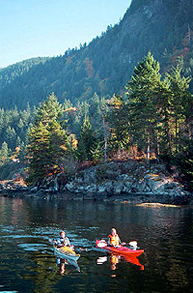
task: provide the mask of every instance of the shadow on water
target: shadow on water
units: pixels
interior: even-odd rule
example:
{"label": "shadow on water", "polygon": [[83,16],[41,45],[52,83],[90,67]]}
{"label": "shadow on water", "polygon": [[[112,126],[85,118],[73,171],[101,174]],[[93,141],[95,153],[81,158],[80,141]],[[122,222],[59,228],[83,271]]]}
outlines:
{"label": "shadow on water", "polygon": [[[193,209],[189,207],[173,208],[162,207],[158,208],[142,207],[117,203],[92,202],[92,201],[79,202],[32,200],[14,198],[12,199],[0,197],[0,247],[1,251],[0,270],[0,291],[35,292],[137,292],[192,292],[193,250]],[[121,256],[111,255],[105,256],[95,249],[95,240],[99,238],[106,238],[112,227],[116,227],[122,240],[127,241],[136,240],[145,253],[136,259],[125,259]],[[73,245],[77,247],[87,248],[87,252],[83,250],[77,264],[78,268],[65,260],[56,261],[52,246],[48,240],[58,237],[60,229],[65,230]],[[103,260],[103,265],[98,263]]]}

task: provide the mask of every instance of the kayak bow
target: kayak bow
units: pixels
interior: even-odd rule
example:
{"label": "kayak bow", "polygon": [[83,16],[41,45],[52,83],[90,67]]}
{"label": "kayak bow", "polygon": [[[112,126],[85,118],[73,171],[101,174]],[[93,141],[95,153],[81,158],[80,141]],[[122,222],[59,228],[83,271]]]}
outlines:
{"label": "kayak bow", "polygon": [[134,256],[136,257],[140,255],[144,252],[144,250],[138,249],[131,249],[125,246],[120,245],[119,247],[108,246],[107,242],[104,240],[96,240],[96,247],[102,249],[103,249],[111,253],[113,253],[128,256]]}

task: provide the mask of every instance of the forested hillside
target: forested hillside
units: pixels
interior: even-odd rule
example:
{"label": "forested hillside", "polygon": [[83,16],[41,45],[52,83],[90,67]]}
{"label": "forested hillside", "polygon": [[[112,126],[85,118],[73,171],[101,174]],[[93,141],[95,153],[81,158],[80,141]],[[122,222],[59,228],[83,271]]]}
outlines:
{"label": "forested hillside", "polygon": [[11,65],[4,69],[1,68],[0,70],[1,82],[1,86],[4,87],[8,84],[10,83],[18,77],[29,71],[32,67],[37,65],[40,63],[44,64],[47,60],[52,59],[48,57],[35,57],[37,58],[33,58],[22,61],[15,64]]}
{"label": "forested hillside", "polygon": [[[11,108],[13,104],[21,109],[25,109],[28,101],[31,106],[36,105],[53,91],[56,95],[61,103],[66,99],[71,101],[76,104],[79,101],[88,101],[93,96],[95,92],[100,96],[110,96],[114,93],[119,94],[123,93],[125,84],[131,77],[134,68],[140,59],[144,57],[150,50],[154,56],[161,63],[162,73],[169,69],[181,54],[184,58],[184,65],[183,69],[186,76],[191,76],[193,71],[193,16],[193,0],[133,0],[132,4],[125,14],[121,22],[113,27],[109,25],[106,31],[102,33],[100,37],[96,37],[89,45],[81,45],[79,49],[76,48],[66,51],[63,56],[59,56],[55,58],[36,60],[39,62],[25,62],[19,65],[10,66],[0,71],[1,90],[0,97],[0,106],[6,109]],[[191,82],[189,90],[193,91],[193,87]]]}
{"label": "forested hillside", "polygon": [[1,141],[0,158],[0,167],[3,174],[8,170],[7,165],[12,161],[27,163],[28,184],[40,184],[49,176],[54,177],[60,174],[67,179],[69,174],[75,174],[80,167],[113,160],[126,160],[131,159],[161,162],[178,168],[184,181],[188,183],[189,187],[193,188],[193,159],[193,96],[189,90],[190,78],[182,75],[182,58],[178,59],[176,66],[164,74],[160,74],[160,65],[149,51],[146,57],[141,60],[135,68],[131,79],[126,84],[124,96],[113,96],[108,101],[94,94],[90,102],[78,102],[76,106],[66,99],[64,103],[59,103],[57,98],[53,93],[32,112],[29,106],[24,110],[0,110],[0,137]]}

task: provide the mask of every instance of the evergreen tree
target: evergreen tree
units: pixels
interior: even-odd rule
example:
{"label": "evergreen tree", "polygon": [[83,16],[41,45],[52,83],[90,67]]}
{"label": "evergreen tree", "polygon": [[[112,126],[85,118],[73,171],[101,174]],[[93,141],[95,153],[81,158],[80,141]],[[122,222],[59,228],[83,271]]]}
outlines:
{"label": "evergreen tree", "polygon": [[50,166],[51,164],[50,171],[50,172],[55,173],[60,172],[60,163],[61,159],[65,156],[66,153],[68,153],[68,143],[69,145],[68,137],[65,130],[64,130],[56,120],[53,120],[50,124],[48,129],[49,131],[49,153],[51,157]]}
{"label": "evergreen tree", "polygon": [[182,76],[182,66],[178,64],[177,66],[172,68],[171,72],[166,73],[163,81],[159,72],[159,63],[155,61],[150,52],[138,65],[135,69],[131,81],[129,81],[126,87],[128,98],[128,103],[129,119],[128,119],[130,126],[129,131],[131,143],[137,146],[139,150],[145,151],[148,159],[150,150],[153,149],[157,155],[169,160],[173,157],[185,146],[187,138],[192,140],[193,128],[193,98],[188,90],[190,79]]}
{"label": "evergreen tree", "polygon": [[81,130],[80,136],[78,141],[77,156],[80,162],[81,161],[92,161],[94,157],[94,150],[95,150],[97,146],[97,141],[94,132],[92,131],[92,127],[90,123],[88,115],[87,117],[86,115],[83,123],[83,127],[82,125]]}
{"label": "evergreen tree", "polygon": [[5,142],[3,142],[2,145],[0,152],[1,163],[3,164],[7,161],[9,153],[8,144]]}
{"label": "evergreen tree", "polygon": [[184,139],[183,148],[177,155],[175,159],[175,163],[177,164],[178,168],[181,172],[181,178],[183,178],[186,182],[187,187],[192,191],[193,189],[193,141],[188,139]]}
{"label": "evergreen tree", "polygon": [[63,106],[58,102],[57,98],[53,92],[44,102],[43,104],[38,107],[35,117],[35,124],[38,124],[40,121],[45,125],[49,124],[51,120],[56,120],[60,121],[63,115]]}
{"label": "evergreen tree", "polygon": [[173,126],[173,135],[175,139],[174,143],[176,152],[180,151],[179,150],[179,143],[182,144],[181,138],[188,137],[191,141],[193,133],[193,97],[188,90],[191,79],[189,77],[185,77],[181,75],[182,71],[182,67],[178,65],[175,67],[173,67],[171,72],[166,74],[166,75],[170,82],[170,89],[172,92],[173,120],[172,118]]}
{"label": "evergreen tree", "polygon": [[27,151],[26,148],[26,144],[23,142],[21,142],[18,148],[19,148],[18,158],[20,161],[20,162],[24,163],[24,162],[26,159],[26,155]]}
{"label": "evergreen tree", "polygon": [[11,149],[13,150],[16,146],[16,137],[17,139],[15,128],[10,127],[12,126],[7,126],[9,127],[6,129],[6,135],[5,137],[6,141]]}
{"label": "evergreen tree", "polygon": [[28,135],[28,140],[29,168],[29,177],[28,182],[35,184],[39,182],[41,183],[46,176],[60,172],[60,162],[61,158],[65,156],[67,145],[67,136],[65,131],[62,127],[59,120],[62,115],[62,106],[58,102],[56,97],[52,94],[37,110],[37,114],[35,118],[35,122]]}
{"label": "evergreen tree", "polygon": [[27,148],[29,156],[29,177],[28,179],[29,183],[34,183],[41,182],[49,173],[48,168],[49,170],[50,160],[51,158],[49,154],[49,132],[46,126],[41,123],[41,122],[37,125],[39,126],[32,127],[30,133],[29,131],[28,138],[29,142]]}
{"label": "evergreen tree", "polygon": [[157,122],[156,99],[157,89],[161,83],[161,79],[159,62],[156,62],[152,54],[149,52],[145,58],[140,62],[139,62],[137,67],[135,67],[133,75],[131,81],[128,82],[126,86],[128,98],[129,116],[129,120],[131,127],[130,129],[131,133],[132,143],[138,145],[138,147],[146,153],[148,160],[149,158],[150,148],[157,149],[156,143],[157,127],[156,120]]}
{"label": "evergreen tree", "polygon": [[192,130],[191,123],[193,120],[193,100],[191,95],[188,90],[190,79],[185,77],[181,76],[181,69],[178,65],[172,68],[171,72],[166,73],[163,81],[158,85],[156,96],[157,96],[155,109],[159,115],[159,132],[158,137],[160,154],[165,156],[169,156],[170,158],[178,153],[182,147],[183,143],[183,139],[188,137],[191,139],[192,134]]}
{"label": "evergreen tree", "polygon": [[171,157],[172,153],[171,136],[170,126],[171,118],[173,112],[172,101],[172,96],[173,94],[170,88],[170,83],[167,77],[163,81],[158,84],[155,90],[156,97],[155,100],[155,106],[154,110],[157,115],[157,119],[156,124],[157,128],[156,135],[156,151],[157,155],[167,158]]}
{"label": "evergreen tree", "polygon": [[121,96],[113,96],[111,100],[108,103],[109,110],[107,114],[106,119],[109,124],[111,131],[111,135],[109,143],[111,147],[112,150],[121,150],[126,149],[129,147],[130,143],[129,123],[128,108],[124,100]]}

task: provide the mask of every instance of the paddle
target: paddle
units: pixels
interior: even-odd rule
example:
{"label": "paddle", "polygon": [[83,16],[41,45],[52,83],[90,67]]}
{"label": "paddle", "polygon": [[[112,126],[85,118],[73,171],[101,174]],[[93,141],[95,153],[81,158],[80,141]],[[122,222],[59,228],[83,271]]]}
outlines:
{"label": "paddle", "polygon": [[55,239],[53,239],[49,238],[48,241],[52,244],[54,244]]}

